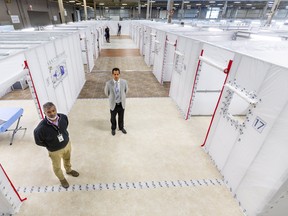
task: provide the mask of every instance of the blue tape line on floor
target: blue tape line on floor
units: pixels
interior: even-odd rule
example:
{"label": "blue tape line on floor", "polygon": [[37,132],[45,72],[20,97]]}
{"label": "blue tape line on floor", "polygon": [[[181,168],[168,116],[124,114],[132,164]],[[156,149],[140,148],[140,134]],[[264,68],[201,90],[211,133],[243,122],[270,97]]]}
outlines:
{"label": "blue tape line on floor", "polygon": [[225,183],[220,179],[197,179],[195,180],[191,180],[157,181],[132,182],[118,183],[110,183],[88,184],[82,184],[84,185],[76,184],[70,185],[70,187],[66,189],[59,185],[49,186],[42,186],[36,187],[38,186],[24,187],[18,187],[17,190],[20,193],[39,193],[58,192],[62,192],[67,191],[71,192],[78,191],[85,191],[108,190],[119,190],[142,189],[166,188],[181,187],[186,187],[209,186],[221,186]]}

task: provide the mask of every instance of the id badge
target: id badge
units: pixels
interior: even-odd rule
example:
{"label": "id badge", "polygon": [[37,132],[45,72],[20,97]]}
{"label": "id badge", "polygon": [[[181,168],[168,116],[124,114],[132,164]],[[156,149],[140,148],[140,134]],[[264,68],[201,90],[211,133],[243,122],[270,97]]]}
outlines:
{"label": "id badge", "polygon": [[64,141],[63,135],[61,134],[60,134],[57,136],[59,141],[60,142]]}

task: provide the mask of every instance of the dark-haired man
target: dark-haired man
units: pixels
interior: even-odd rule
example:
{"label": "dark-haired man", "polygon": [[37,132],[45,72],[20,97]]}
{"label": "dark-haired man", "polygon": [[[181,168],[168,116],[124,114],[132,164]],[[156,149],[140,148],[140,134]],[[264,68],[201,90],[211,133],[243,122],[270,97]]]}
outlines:
{"label": "dark-haired man", "polygon": [[128,85],[126,80],[122,79],[120,79],[120,69],[118,68],[113,68],[112,71],[112,75],[113,79],[109,80],[106,84],[104,89],[105,95],[109,97],[110,110],[111,118],[110,117],[111,125],[111,133],[114,137],[117,123],[116,118],[117,113],[118,115],[118,124],[119,130],[121,130],[125,135],[127,132],[124,128],[124,115],[126,100],[126,95],[128,91]]}
{"label": "dark-haired man", "polygon": [[48,102],[43,105],[43,109],[45,117],[37,126],[34,131],[34,135],[35,143],[40,146],[46,147],[52,162],[53,170],[55,174],[58,178],[60,180],[61,184],[64,188],[68,188],[69,184],[65,177],[61,168],[61,161],[63,160],[64,167],[67,174],[75,177],[79,177],[79,173],[71,168],[71,164],[70,160],[71,156],[71,144],[69,140],[69,134],[67,130],[68,124],[68,117],[64,114],[58,113],[55,105],[51,102]]}

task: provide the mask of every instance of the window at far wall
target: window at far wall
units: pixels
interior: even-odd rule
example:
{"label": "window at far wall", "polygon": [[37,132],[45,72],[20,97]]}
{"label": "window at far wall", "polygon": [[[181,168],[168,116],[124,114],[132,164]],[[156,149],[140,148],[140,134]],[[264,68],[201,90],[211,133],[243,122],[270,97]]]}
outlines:
{"label": "window at far wall", "polygon": [[206,15],[206,19],[217,19],[219,15],[220,9],[221,8],[208,8],[207,11]]}

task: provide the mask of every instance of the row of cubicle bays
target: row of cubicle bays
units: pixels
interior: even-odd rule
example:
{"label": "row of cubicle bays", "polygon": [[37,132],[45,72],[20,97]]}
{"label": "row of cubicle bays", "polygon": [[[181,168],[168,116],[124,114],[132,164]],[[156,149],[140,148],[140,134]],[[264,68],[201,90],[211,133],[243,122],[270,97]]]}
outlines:
{"label": "row of cubicle bays", "polygon": [[20,88],[26,88],[25,81],[26,79],[23,72],[24,66],[23,58],[16,57],[24,54],[29,50],[46,46],[46,44],[53,43],[53,41],[68,37],[72,35],[76,34],[78,39],[75,43],[79,43],[81,55],[81,61],[83,66],[86,65],[86,72],[91,72],[95,64],[96,59],[98,58],[103,44],[103,28],[101,24],[94,22],[83,22],[54,26],[48,26],[41,28],[41,31],[32,29],[29,29],[21,31],[4,32],[0,33],[0,64],[2,69],[1,72],[1,82],[0,97],[11,91],[11,86],[16,83],[20,83],[22,85],[16,85]]}

